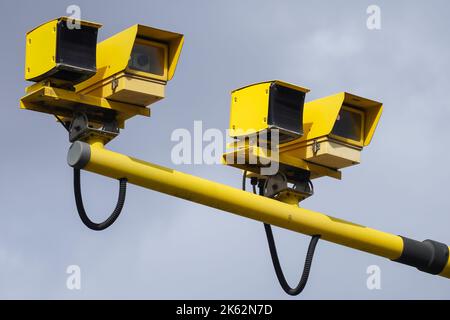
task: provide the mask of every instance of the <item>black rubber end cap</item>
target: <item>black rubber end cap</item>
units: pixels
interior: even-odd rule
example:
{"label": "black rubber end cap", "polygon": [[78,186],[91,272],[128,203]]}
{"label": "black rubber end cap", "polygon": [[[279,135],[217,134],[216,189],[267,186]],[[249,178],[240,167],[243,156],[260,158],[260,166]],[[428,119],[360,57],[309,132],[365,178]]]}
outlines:
{"label": "black rubber end cap", "polygon": [[415,267],[419,270],[425,272],[436,275],[441,273],[447,264],[449,257],[449,249],[447,245],[433,240],[426,240],[422,242],[404,237],[402,237],[404,245],[402,255],[394,261]]}

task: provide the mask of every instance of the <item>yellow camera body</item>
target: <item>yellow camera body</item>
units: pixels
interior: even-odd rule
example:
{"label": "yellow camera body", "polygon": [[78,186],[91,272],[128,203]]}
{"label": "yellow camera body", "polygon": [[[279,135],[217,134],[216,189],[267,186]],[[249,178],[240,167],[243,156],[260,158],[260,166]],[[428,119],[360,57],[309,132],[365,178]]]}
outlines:
{"label": "yellow camera body", "polygon": [[41,25],[27,33],[26,48],[25,80],[38,82],[26,88],[26,94],[20,101],[21,108],[55,115],[68,125],[82,113],[89,127],[99,128],[108,123],[108,127],[123,128],[126,120],[137,115],[150,116],[150,110],[147,106],[163,98],[165,86],[174,75],[184,39],[184,35],[140,25],[135,25],[97,44],[97,31],[100,25],[92,22],[78,21],[80,29],[68,24],[69,18],[62,17]]}
{"label": "yellow camera body", "polygon": [[90,95],[124,103],[136,105],[144,107],[164,98],[164,91],[166,83],[173,78],[184,40],[184,35],[140,25],[135,25],[99,43],[97,47],[97,72],[95,76],[76,86],[77,93]]}
{"label": "yellow camera body", "polygon": [[382,103],[344,92],[305,103],[303,123],[305,130],[304,136],[296,140],[280,145],[279,149],[280,157],[293,158],[299,158],[315,164],[334,169],[340,169],[360,163],[360,154],[363,148],[370,143],[382,112]]}
{"label": "yellow camera body", "polygon": [[[341,93],[302,104],[302,117],[293,113],[294,119],[289,119],[302,122],[300,127],[297,123],[297,134],[288,134],[286,138],[282,139],[283,128],[280,132],[279,145],[260,144],[247,138],[270,127],[265,118],[268,108],[268,98],[264,94],[268,92],[271,83],[264,83],[246,87],[232,92],[231,119],[231,127],[230,136],[238,139],[230,145],[231,150],[223,155],[223,163],[261,176],[261,169],[277,163],[280,171],[292,182],[308,171],[311,179],[327,176],[338,179],[342,179],[340,169],[360,163],[360,154],[363,148],[370,143],[382,112],[382,103],[347,93]],[[271,111],[279,114],[275,114],[275,118],[283,116],[284,108],[275,108]]]}
{"label": "yellow camera body", "polygon": [[289,141],[301,137],[303,133],[302,121],[305,96],[309,90],[305,88],[293,85],[282,81],[275,80],[254,84],[232,91],[231,96],[230,125],[230,136],[241,139],[254,135],[270,134],[271,130],[275,129],[279,130],[279,135],[280,141]]}
{"label": "yellow camera body", "polygon": [[78,21],[78,28],[71,24],[68,18],[64,17],[55,19],[41,25],[28,32],[26,36],[26,47],[25,80],[37,82],[44,80],[48,80],[58,85],[72,85],[83,81],[96,74],[96,47],[98,30],[101,26],[100,24],[84,21]]}

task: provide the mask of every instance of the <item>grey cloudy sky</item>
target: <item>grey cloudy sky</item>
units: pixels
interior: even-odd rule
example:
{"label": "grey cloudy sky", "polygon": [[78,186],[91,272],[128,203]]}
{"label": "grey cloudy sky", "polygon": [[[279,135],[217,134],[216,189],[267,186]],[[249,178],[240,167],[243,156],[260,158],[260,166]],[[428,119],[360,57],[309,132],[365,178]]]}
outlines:
{"label": "grey cloudy sky", "polygon": [[[0,1],[2,52],[0,85],[1,102],[0,257],[0,298],[271,298],[290,298],[280,289],[273,270],[262,224],[130,185],[124,212],[114,226],[102,233],[90,231],[81,224],[74,205],[72,186],[72,171],[66,164],[66,153],[69,145],[65,131],[46,115],[18,110],[19,100],[27,83],[23,79],[25,32],[51,18],[65,15],[67,5],[76,4],[82,8],[82,18],[103,23],[100,40],[136,23],[149,25],[186,34],[185,44],[175,77],[168,85],[166,99],[152,107],[152,118],[133,118],[121,135],[109,145],[110,149],[170,167],[171,133],[176,128],[192,129],[194,120],[203,120],[205,128],[228,128],[229,93],[232,89],[261,80],[280,79],[310,88],[309,100],[344,90],[384,102],[385,109],[373,142],[363,153],[362,165],[344,170],[343,180],[321,179],[315,182],[316,194],[302,204],[307,208],[382,230],[421,240],[429,238],[450,244],[449,160],[450,112],[449,88],[450,56],[448,1],[129,1]],[[308,287],[297,299],[450,298],[450,283],[448,279],[429,275],[385,259],[322,241],[318,246]],[[85,172],[82,177],[85,203],[93,219],[100,220],[113,208],[117,192],[117,182]],[[276,228],[281,261],[292,285],[298,279],[308,242],[307,237]],[[176,169],[239,187],[240,171],[216,165],[184,165]],[[66,288],[66,267],[73,264],[80,265],[82,273],[82,290],[72,292]],[[372,3],[381,7],[382,30],[372,32],[366,28],[366,9]],[[366,269],[370,264],[381,267],[381,290],[368,290]]]}

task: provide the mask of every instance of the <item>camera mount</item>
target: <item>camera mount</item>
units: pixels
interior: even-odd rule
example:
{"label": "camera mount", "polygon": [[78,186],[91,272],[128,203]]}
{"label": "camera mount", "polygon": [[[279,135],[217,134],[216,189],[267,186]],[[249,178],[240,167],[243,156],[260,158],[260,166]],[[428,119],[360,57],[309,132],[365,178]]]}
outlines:
{"label": "camera mount", "polygon": [[69,142],[82,141],[88,141],[94,139],[98,139],[102,140],[105,145],[107,143],[119,135],[120,130],[114,116],[105,117],[101,126],[97,128],[93,127],[89,125],[89,119],[87,113],[75,113],[70,124],[69,129]]}
{"label": "camera mount", "polygon": [[262,190],[262,195],[273,199],[282,202],[297,205],[302,201],[314,194],[314,188],[312,182],[309,177],[309,175],[306,171],[304,176],[293,181],[289,178],[281,170],[274,175],[264,176],[245,172],[244,179],[250,178],[251,183]]}

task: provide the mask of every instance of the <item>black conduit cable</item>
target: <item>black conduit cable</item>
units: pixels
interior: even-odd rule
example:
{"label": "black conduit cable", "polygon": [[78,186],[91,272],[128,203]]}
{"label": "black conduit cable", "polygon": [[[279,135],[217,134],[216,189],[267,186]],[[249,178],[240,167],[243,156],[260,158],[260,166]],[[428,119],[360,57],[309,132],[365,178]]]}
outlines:
{"label": "black conduit cable", "polygon": [[[123,208],[126,196],[126,191],[127,179],[123,178],[119,179],[119,191],[118,200],[115,208],[111,215],[104,221],[100,223],[96,223],[90,220],[85,210],[83,203],[81,191],[80,175],[80,171],[81,170],[74,168],[74,189],[75,199],[77,210],[81,219],[85,226],[92,230],[97,231],[101,231],[106,229],[112,225],[116,220],[120,214]],[[70,128],[58,115],[54,114],[56,118],[66,130],[68,132],[70,132]]]}
{"label": "black conduit cable", "polygon": [[126,195],[126,191],[127,179],[123,178],[119,179],[119,191],[118,200],[116,206],[114,210],[108,218],[104,221],[100,223],[96,223],[90,220],[86,212],[84,207],[81,193],[80,176],[80,170],[74,168],[74,190],[76,205],[79,215],[81,219],[85,226],[92,230],[97,231],[104,230],[109,227],[113,224],[120,214],[123,208],[125,200]]}
{"label": "black conduit cable", "polygon": [[282,270],[278,256],[276,247],[272,231],[271,225],[264,223],[265,230],[269,246],[269,248],[276,275],[281,286],[286,293],[292,296],[295,296],[301,293],[304,289],[307,283],[310,272],[314,254],[316,246],[320,238],[320,235],[316,235],[312,236],[308,249],[306,256],[302,275],[300,280],[298,284],[295,288],[290,287],[286,280]]}
{"label": "black conduit cable", "polygon": [[[308,250],[306,256],[302,275],[300,280],[298,284],[295,288],[290,287],[285,277],[281,267],[271,226],[270,224],[264,223],[264,226],[267,238],[272,261],[278,281],[285,292],[291,296],[295,296],[301,293],[304,289],[307,283],[309,276],[314,255],[316,246],[321,236],[319,235],[313,235],[309,244]],[[242,184],[242,188],[245,192],[246,182],[246,177],[247,171],[244,171],[243,176]],[[257,194],[256,190],[257,180],[252,178],[251,182],[253,189],[253,193]],[[259,184],[259,194],[264,197],[264,183]]]}
{"label": "black conduit cable", "polygon": [[54,114],[54,115],[59,123],[65,128],[67,132],[70,132],[70,128],[69,127],[58,115]]}

